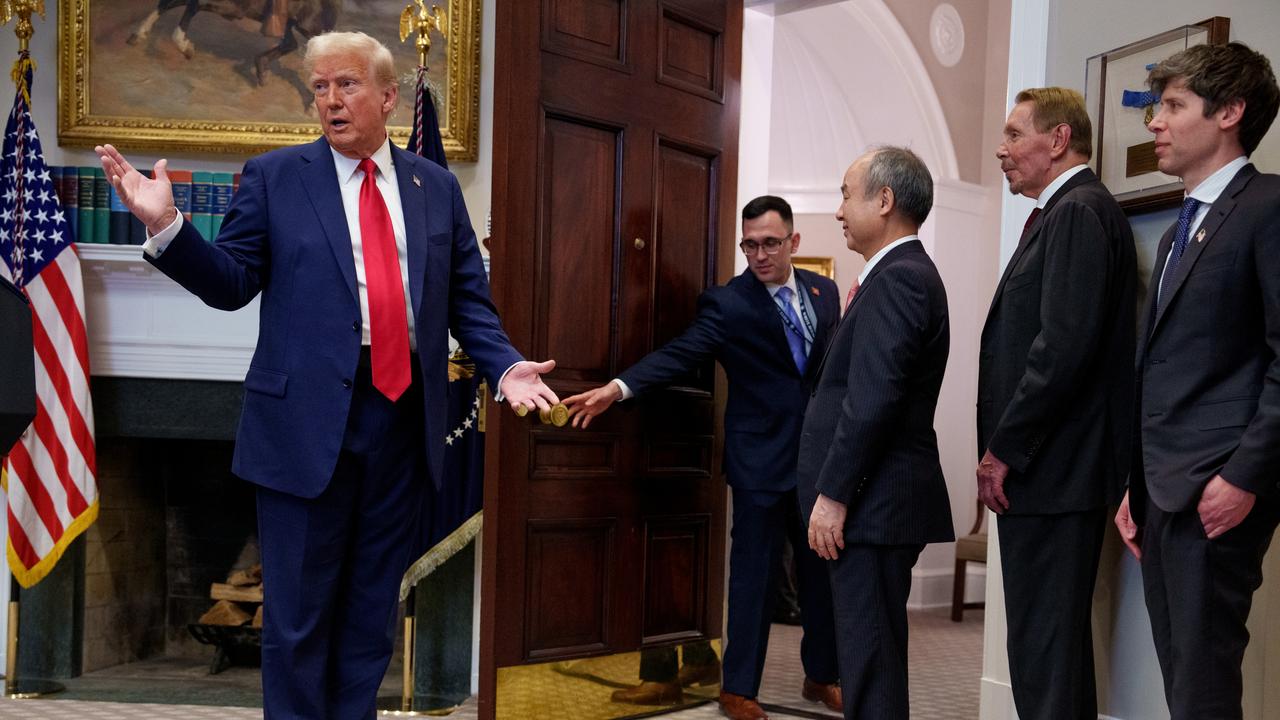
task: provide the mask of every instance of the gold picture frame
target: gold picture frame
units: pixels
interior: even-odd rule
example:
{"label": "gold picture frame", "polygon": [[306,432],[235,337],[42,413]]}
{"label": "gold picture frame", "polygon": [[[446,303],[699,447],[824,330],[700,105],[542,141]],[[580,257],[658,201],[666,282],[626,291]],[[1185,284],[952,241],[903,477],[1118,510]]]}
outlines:
{"label": "gold picture frame", "polygon": [[830,257],[804,256],[793,256],[792,263],[796,267],[813,272],[833,280],[835,279],[834,259]]}
{"label": "gold picture frame", "polygon": [[[159,0],[59,0],[59,66],[58,139],[63,146],[88,147],[107,142],[132,150],[251,154],[312,141],[321,134],[301,71],[301,47],[268,63],[263,74],[255,64],[256,57],[282,40],[264,35],[266,24],[261,18],[228,19],[202,12],[191,18],[186,31],[178,33],[183,7],[172,8],[150,20]],[[439,108],[440,130],[449,161],[475,161],[478,156],[481,0],[439,0],[448,10],[448,36],[432,36],[428,75]],[[361,30],[381,40],[394,53],[400,84],[400,102],[388,123],[392,141],[404,147],[409,137],[418,53],[412,40],[398,42],[398,15],[408,0],[381,0],[359,4],[348,1],[335,30]],[[306,41],[294,30],[299,45]],[[179,34],[191,50],[184,51]],[[290,0],[300,7],[306,0]]]}

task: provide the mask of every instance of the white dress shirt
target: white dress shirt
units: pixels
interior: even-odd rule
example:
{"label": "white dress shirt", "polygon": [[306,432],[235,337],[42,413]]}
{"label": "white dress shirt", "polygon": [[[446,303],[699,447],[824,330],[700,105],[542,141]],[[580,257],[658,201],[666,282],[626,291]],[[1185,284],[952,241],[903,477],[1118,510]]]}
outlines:
{"label": "white dress shirt", "polygon": [[867,277],[878,262],[893,249],[906,243],[912,241],[919,241],[919,236],[915,234],[897,239],[880,250],[869,259],[863,269],[858,278],[857,283],[859,287],[864,283]]}
{"label": "white dress shirt", "polygon": [[1087,164],[1081,163],[1065,170],[1060,175],[1047,185],[1037,199],[1036,208],[1043,210],[1053,196],[1067,181],[1080,172],[1088,168]]}
{"label": "white dress shirt", "polygon": [[[1194,237],[1195,233],[1207,215],[1212,205],[1235,177],[1248,163],[1248,158],[1244,156],[1239,156],[1216,171],[1204,180],[1195,188],[1184,194],[1184,198],[1189,197],[1197,199],[1200,203],[1189,227],[1188,238]],[[1169,267],[1166,261],[1159,284],[1157,283],[1158,301],[1160,300],[1159,293],[1162,293],[1164,274]]]}

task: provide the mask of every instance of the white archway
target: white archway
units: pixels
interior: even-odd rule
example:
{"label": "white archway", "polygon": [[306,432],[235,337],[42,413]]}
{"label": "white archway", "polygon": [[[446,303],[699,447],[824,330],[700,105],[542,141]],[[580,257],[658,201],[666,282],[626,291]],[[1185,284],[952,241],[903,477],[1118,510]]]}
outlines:
{"label": "white archway", "polygon": [[921,59],[901,25],[882,0],[847,0],[788,10],[775,16],[772,68],[772,92],[768,175],[770,190],[789,198],[797,212],[829,212],[838,201],[838,181],[850,161],[872,144],[906,145],[918,152],[938,180],[959,178],[952,139],[938,97]]}

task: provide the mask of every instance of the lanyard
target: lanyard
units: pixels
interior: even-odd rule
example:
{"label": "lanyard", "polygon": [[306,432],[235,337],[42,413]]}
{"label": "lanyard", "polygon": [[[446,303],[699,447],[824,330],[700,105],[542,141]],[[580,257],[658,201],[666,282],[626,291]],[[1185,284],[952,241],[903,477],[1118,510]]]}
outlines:
{"label": "lanyard", "polygon": [[782,305],[778,300],[776,293],[773,297],[775,303],[775,307],[782,319],[788,331],[792,332],[803,341],[807,343],[812,343],[815,332],[814,326],[808,314],[805,301],[798,294],[799,286],[797,282],[797,291],[796,298],[800,308],[800,313],[802,321],[808,334],[797,328],[785,311]]}

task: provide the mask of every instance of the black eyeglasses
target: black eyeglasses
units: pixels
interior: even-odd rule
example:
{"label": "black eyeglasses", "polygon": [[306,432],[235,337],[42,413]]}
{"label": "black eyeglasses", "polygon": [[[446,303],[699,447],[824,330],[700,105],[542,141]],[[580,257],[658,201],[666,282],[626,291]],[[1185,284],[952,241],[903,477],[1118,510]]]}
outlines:
{"label": "black eyeglasses", "polygon": [[783,238],[776,238],[768,237],[759,242],[749,239],[744,239],[738,244],[743,253],[749,257],[756,255],[762,247],[767,255],[776,255],[780,250],[784,243],[788,242],[794,233],[790,233]]}

